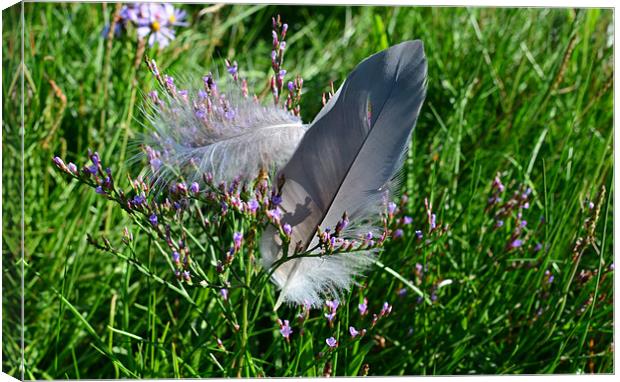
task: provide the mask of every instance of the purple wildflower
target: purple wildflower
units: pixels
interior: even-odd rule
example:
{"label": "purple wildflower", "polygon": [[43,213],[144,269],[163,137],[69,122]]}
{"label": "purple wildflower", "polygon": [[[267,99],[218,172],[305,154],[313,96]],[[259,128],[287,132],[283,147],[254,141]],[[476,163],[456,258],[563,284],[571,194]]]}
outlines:
{"label": "purple wildflower", "polygon": [[157,226],[158,224],[158,219],[157,215],[153,213],[149,218],[150,223],[154,226]]}
{"label": "purple wildflower", "polygon": [[500,228],[504,225],[504,221],[500,219],[496,220],[495,226],[496,228]]}
{"label": "purple wildflower", "polygon": [[395,239],[401,238],[402,237],[404,233],[402,229],[399,229],[395,230],[392,236]]}
{"label": "purple wildflower", "polygon": [[70,162],[71,163],[68,163],[67,167],[70,173],[77,175],[77,167],[74,163]]}
{"label": "purple wildflower", "polygon": [[509,247],[512,248],[516,248],[521,247],[523,243],[522,240],[518,239],[516,239],[510,243]]}
{"label": "purple wildflower", "polygon": [[248,208],[250,212],[254,212],[258,209],[259,205],[259,203],[254,198],[247,203]]}
{"label": "purple wildflower", "polygon": [[359,304],[358,307],[361,316],[362,316],[366,315],[368,312],[368,301],[365,297],[363,303]]}
{"label": "purple wildflower", "polygon": [[380,313],[381,317],[382,316],[389,314],[392,310],[392,306],[387,303],[389,302],[384,302],[382,309]]}
{"label": "purple wildflower", "polygon": [[289,324],[289,320],[284,320],[284,322],[285,323],[281,324],[280,332],[285,339],[288,340],[290,339],[290,336],[293,332]]}
{"label": "purple wildflower", "polygon": [[535,253],[536,252],[538,252],[542,249],[542,245],[541,243],[537,243],[534,248]]}
{"label": "purple wildflower", "polygon": [[416,229],[415,234],[418,240],[422,240],[423,236],[423,234],[421,230],[417,230]]}
{"label": "purple wildflower", "polygon": [[292,232],[292,228],[289,223],[282,225],[283,232],[284,232],[286,236],[290,236]]}
{"label": "purple wildflower", "polygon": [[436,215],[434,214],[432,214],[430,220],[430,229],[433,230],[436,228]]}
{"label": "purple wildflower", "polygon": [[268,218],[273,221],[275,222],[279,222],[281,218],[281,212],[276,208],[277,209],[268,210],[266,213]]}
{"label": "purple wildflower", "polygon": [[179,264],[180,262],[180,255],[177,251],[173,251],[172,254],[172,258],[175,264]]}
{"label": "purple wildflower", "polygon": [[337,347],[338,343],[336,339],[334,337],[330,337],[326,339],[326,343],[329,347],[333,349],[333,348]]}
{"label": "purple wildflower", "polygon": [[357,331],[355,327],[351,326],[349,328],[349,332],[352,338],[354,338],[359,335],[359,331]]}
{"label": "purple wildflower", "polygon": [[223,288],[221,289],[220,290],[220,294],[225,302],[226,301],[228,300],[228,289],[224,288]]}
{"label": "purple wildflower", "polygon": [[197,182],[193,182],[190,186],[190,191],[195,194],[197,194],[199,192],[200,188],[199,184]]}
{"label": "purple wildflower", "polygon": [[394,212],[395,212],[396,208],[397,207],[395,203],[389,201],[387,209],[389,217],[393,216]]}
{"label": "purple wildflower", "polygon": [[404,225],[408,225],[412,223],[413,221],[413,219],[412,218],[408,216],[404,216],[403,219],[403,223]]}
{"label": "purple wildflower", "polygon": [[273,195],[271,198],[271,203],[276,206],[280,205],[282,201],[282,197],[279,195]]}
{"label": "purple wildflower", "polygon": [[242,242],[243,236],[244,235],[240,232],[235,232],[233,235],[233,239],[235,250],[238,250],[240,247]]}

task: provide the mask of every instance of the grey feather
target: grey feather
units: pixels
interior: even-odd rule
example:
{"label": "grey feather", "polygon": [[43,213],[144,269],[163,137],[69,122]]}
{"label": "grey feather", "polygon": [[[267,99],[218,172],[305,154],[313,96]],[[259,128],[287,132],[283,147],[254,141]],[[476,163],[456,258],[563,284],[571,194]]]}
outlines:
{"label": "grey feather", "polygon": [[[360,223],[345,230],[342,236],[354,237],[361,232],[378,231],[371,223],[378,221],[385,195],[394,190],[390,183],[401,167],[426,91],[427,66],[422,42],[417,40],[401,43],[367,58],[356,67],[337,92],[316,117],[291,158],[281,171],[285,180],[282,190],[282,223],[289,223],[293,228],[291,243],[302,242],[305,249],[313,248],[317,242],[315,235],[317,227],[334,227],[345,211],[352,222]],[[289,260],[275,270],[273,280],[281,290],[279,302],[319,305],[326,295],[336,295],[349,288],[354,277],[369,264],[372,253],[354,253]],[[263,266],[269,268],[283,255],[273,231],[267,231],[263,237],[261,244]]]}

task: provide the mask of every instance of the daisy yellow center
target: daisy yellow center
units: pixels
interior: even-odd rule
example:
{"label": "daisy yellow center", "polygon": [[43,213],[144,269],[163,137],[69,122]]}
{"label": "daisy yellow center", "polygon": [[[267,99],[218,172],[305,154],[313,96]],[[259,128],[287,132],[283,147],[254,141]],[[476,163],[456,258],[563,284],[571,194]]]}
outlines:
{"label": "daisy yellow center", "polygon": [[159,22],[157,21],[153,21],[151,24],[151,29],[156,32],[160,30],[161,27]]}
{"label": "daisy yellow center", "polygon": [[176,21],[176,17],[173,15],[172,14],[169,18],[169,22],[172,23],[174,23]]}

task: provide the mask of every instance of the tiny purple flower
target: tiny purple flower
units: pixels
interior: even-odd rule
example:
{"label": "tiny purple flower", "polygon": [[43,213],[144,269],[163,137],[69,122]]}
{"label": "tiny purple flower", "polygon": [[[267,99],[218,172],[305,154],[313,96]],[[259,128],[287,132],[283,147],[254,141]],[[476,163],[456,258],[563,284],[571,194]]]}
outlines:
{"label": "tiny purple flower", "polygon": [[355,327],[351,326],[349,328],[349,332],[352,338],[354,338],[359,335],[359,331],[357,331]]}
{"label": "tiny purple flower", "polygon": [[362,316],[366,315],[368,312],[368,305],[367,307],[368,301],[365,297],[363,303],[359,304],[358,307],[361,316]]}
{"label": "tiny purple flower", "polygon": [[280,205],[282,201],[282,197],[278,195],[273,195],[271,199],[271,203],[276,206]]}
{"label": "tiny purple flower", "polygon": [[75,175],[77,174],[77,167],[74,163],[70,162],[71,163],[68,163],[67,167],[70,172]]}
{"label": "tiny purple flower", "polygon": [[430,220],[430,226],[431,230],[434,230],[436,227],[436,215],[434,214],[432,214]]}
{"label": "tiny purple flower", "polygon": [[225,302],[226,301],[228,300],[228,289],[224,288],[223,288],[221,289],[220,290],[220,294]]}
{"label": "tiny purple flower", "polygon": [[417,230],[416,229],[415,234],[418,240],[422,240],[423,236],[423,234],[421,230]]}
{"label": "tiny purple flower", "polygon": [[240,248],[243,237],[243,234],[240,232],[235,232],[233,235],[233,240],[235,249],[237,250]]}
{"label": "tiny purple flower", "polygon": [[97,186],[95,190],[96,193],[103,195],[105,194],[105,192],[101,186]]}
{"label": "tiny purple flower", "polygon": [[520,224],[521,228],[523,228],[527,225],[527,221],[526,220],[522,220]]}
{"label": "tiny purple flower", "polygon": [[536,252],[538,252],[542,249],[542,245],[541,243],[537,243],[534,248],[535,253]]}
{"label": "tiny purple flower", "polygon": [[293,332],[289,324],[289,320],[284,320],[284,324],[282,326],[281,324],[280,332],[285,339],[289,340],[290,336]]}
{"label": "tiny purple flower", "polygon": [[289,91],[292,93],[294,90],[295,89],[294,84],[292,81],[289,81],[287,85]]}
{"label": "tiny purple flower", "polygon": [[389,201],[387,209],[388,210],[388,214],[391,216],[393,215],[397,207],[395,203]]}
{"label": "tiny purple flower", "polygon": [[268,210],[266,213],[267,217],[273,221],[278,222],[280,221],[281,217],[281,212],[276,208],[277,209]]}
{"label": "tiny purple flower", "polygon": [[292,232],[292,228],[289,223],[285,224],[284,224],[282,228],[286,236],[290,236]]}
{"label": "tiny purple flower", "polygon": [[197,182],[193,182],[190,186],[190,191],[195,194],[197,194],[199,192],[200,188],[198,183]]}
{"label": "tiny purple flower", "polygon": [[408,216],[404,216],[403,219],[403,223],[404,225],[408,225],[412,223],[413,221],[413,219],[412,218]]}
{"label": "tiny purple flower", "polygon": [[157,215],[153,213],[149,218],[150,223],[154,226],[157,226],[158,224],[158,219]]}
{"label": "tiny purple flower", "polygon": [[330,337],[326,339],[326,343],[329,347],[333,349],[333,348],[337,347],[338,343],[336,339],[334,337]]}
{"label": "tiny purple flower", "polygon": [[393,238],[396,239],[401,238],[403,235],[403,231],[402,229],[398,229],[396,230],[395,230],[393,234]]}
{"label": "tiny purple flower", "polygon": [[259,203],[254,199],[253,199],[249,201],[247,205],[250,212],[254,212],[258,209],[259,205]]}
{"label": "tiny purple flower", "polygon": [[172,256],[172,258],[176,265],[180,263],[180,255],[177,251],[173,251]]}
{"label": "tiny purple flower", "polygon": [[500,219],[498,219],[495,224],[496,229],[497,228],[501,228],[504,224],[504,221]]}
{"label": "tiny purple flower", "polygon": [[517,239],[510,243],[510,248],[516,248],[521,247],[523,243],[522,240],[518,239]]}

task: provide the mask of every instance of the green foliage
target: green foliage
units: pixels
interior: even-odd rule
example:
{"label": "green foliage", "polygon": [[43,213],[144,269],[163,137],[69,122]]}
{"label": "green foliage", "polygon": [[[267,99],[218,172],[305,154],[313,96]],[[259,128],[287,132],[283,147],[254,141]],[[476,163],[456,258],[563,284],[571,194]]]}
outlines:
{"label": "green foliage", "polygon": [[[285,65],[290,74],[303,76],[302,119],[309,122],[321,107],[321,97],[333,79],[337,86],[361,59],[390,44],[415,37],[424,40],[429,67],[428,96],[417,125],[404,174],[403,190],[410,196],[405,211],[414,221],[382,254],[379,263],[342,302],[333,328],[328,327],[322,311],[312,310],[302,337],[295,322],[298,309],[251,310],[246,347],[239,347],[235,336],[221,338],[224,347],[217,346],[217,336],[229,330],[210,308],[221,301],[217,291],[195,288],[188,294],[193,304],[165,283],[177,284],[161,253],[147,237],[135,237],[140,264],[101,251],[86,241],[87,234],[121,243],[123,226],[131,226],[132,218],[86,187],[67,181],[50,160],[55,155],[80,164],[88,148],[98,151],[115,174],[137,174],[138,170],[126,163],[135,152],[131,142],[143,129],[142,98],[155,84],[142,62],[136,59],[136,43],[131,37],[109,41],[100,35],[114,12],[115,4],[26,3],[24,47],[24,263],[21,259],[20,50],[20,9],[3,11],[3,367],[9,374],[19,375],[20,352],[19,305],[22,264],[24,268],[25,378],[193,377],[323,375],[327,362],[333,375],[376,375],[613,372],[613,233],[613,55],[611,10],[355,7],[226,6],[200,15],[203,5],[184,5],[192,21],[166,49],[147,48],[147,54],[172,73],[201,75],[217,68],[222,72],[224,58],[238,60],[240,71],[258,91],[267,85],[271,45],[271,16],[279,13],[289,25]],[[492,179],[499,173],[504,184],[503,203],[529,186],[533,191],[529,208],[507,214],[502,228],[495,228],[497,206],[488,208]],[[349,341],[348,326],[363,327],[357,306],[367,297],[370,311],[377,313],[386,300],[394,309],[359,341]],[[427,246],[414,232],[426,227],[425,197],[447,232]],[[524,245],[509,248],[516,223],[524,218],[528,223],[520,235]],[[294,332],[288,344],[280,334],[277,319],[289,319]],[[338,338],[338,351],[326,352],[325,337]],[[411,285],[436,298],[420,302]],[[277,291],[271,286],[264,298],[275,299]]]}

